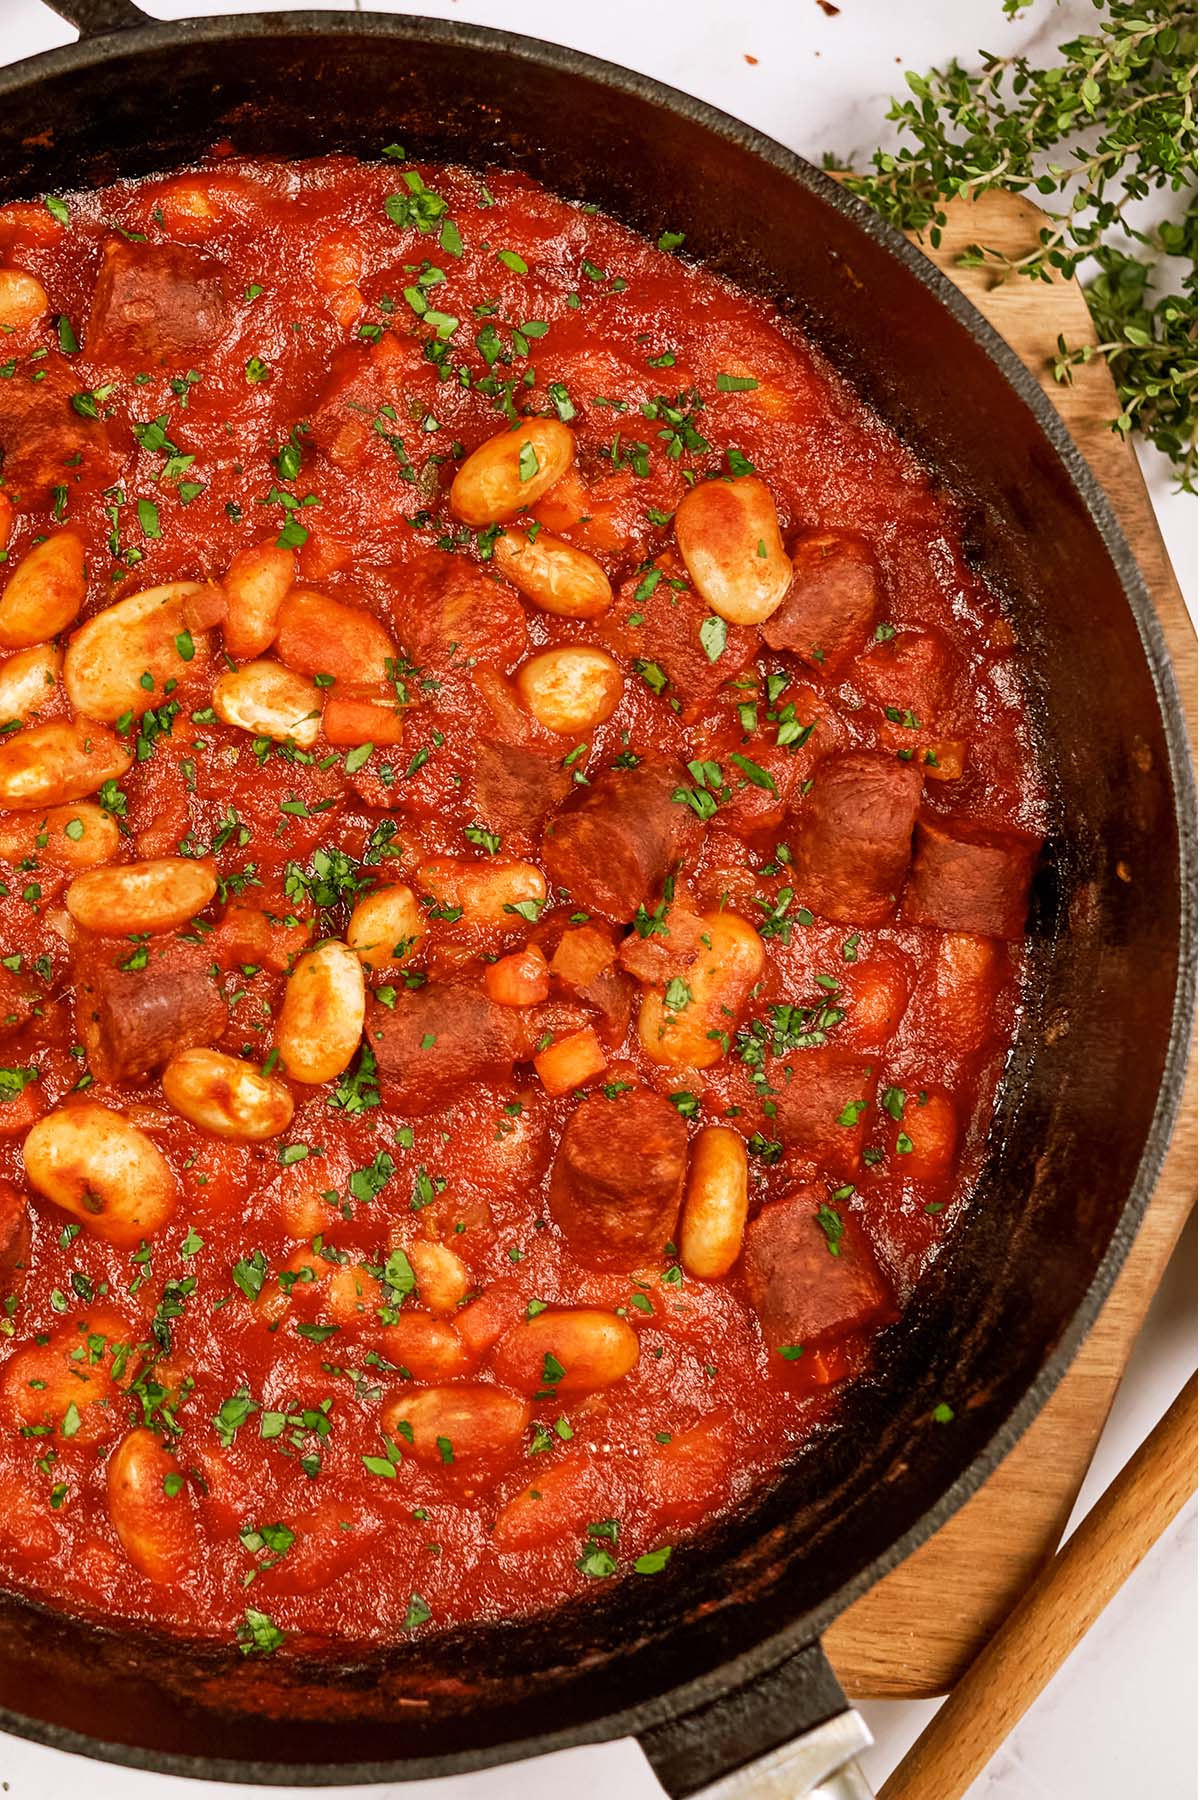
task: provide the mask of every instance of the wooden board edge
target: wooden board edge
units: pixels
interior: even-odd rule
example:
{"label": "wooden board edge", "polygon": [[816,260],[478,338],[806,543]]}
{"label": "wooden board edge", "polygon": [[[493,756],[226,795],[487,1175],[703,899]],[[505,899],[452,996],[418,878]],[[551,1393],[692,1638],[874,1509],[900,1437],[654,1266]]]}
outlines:
{"label": "wooden board edge", "polygon": [[[934,1697],[947,1691],[999,1625],[1058,1544],[1123,1373],[1126,1358],[1195,1200],[1197,1115],[1194,1056],[1179,1117],[1142,1227],[1100,1317],[1056,1393],[1006,1461],[952,1521],[845,1613],[825,1636],[825,1649],[851,1697]],[[983,201],[952,206],[943,243],[932,258],[1010,342],[1061,414],[1108,495],[1151,593],[1175,666],[1193,744],[1196,740],[1195,637],[1132,447],[1110,430],[1117,403],[1106,364],[1087,363],[1068,388],[1056,383],[1048,366],[1045,341],[1095,342],[1090,315],[1077,283],[1055,283],[1046,288],[999,283],[987,269],[962,270],[954,259],[967,244],[983,237],[1018,256],[1034,242],[1043,214],[1015,196],[986,196]],[[1014,1551],[989,1558],[988,1547],[1019,1536],[1021,1486],[1026,1468],[1042,1477],[1056,1469],[1057,1483],[1039,1490],[1035,1528]]]}

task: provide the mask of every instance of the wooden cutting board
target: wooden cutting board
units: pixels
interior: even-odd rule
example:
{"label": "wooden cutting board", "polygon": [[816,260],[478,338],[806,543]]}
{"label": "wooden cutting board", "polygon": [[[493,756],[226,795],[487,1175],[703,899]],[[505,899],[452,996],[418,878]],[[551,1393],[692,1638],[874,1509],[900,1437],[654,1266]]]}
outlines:
{"label": "wooden cutting board", "polygon": [[[826,1634],[824,1646],[846,1691],[853,1697],[925,1698],[947,1692],[1002,1622],[1061,1539],[1133,1343],[1195,1198],[1197,1157],[1195,1054],[1183,1111],[1141,1230],[1105,1308],[1064,1380],[1028,1432],[980,1491],[941,1531],[851,1607]],[[1196,641],[1133,451],[1110,427],[1118,409],[1108,368],[1100,361],[1076,370],[1070,387],[1056,384],[1048,364],[1060,334],[1070,346],[1097,341],[1081,290],[1075,282],[1039,283],[956,266],[956,258],[970,243],[983,243],[1018,257],[1035,245],[1043,214],[1017,196],[988,195],[979,201],[954,203],[940,250],[928,254],[998,330],[1041,383],[1103,486],[1132,547],[1162,623],[1189,719],[1193,748],[1196,740]]]}

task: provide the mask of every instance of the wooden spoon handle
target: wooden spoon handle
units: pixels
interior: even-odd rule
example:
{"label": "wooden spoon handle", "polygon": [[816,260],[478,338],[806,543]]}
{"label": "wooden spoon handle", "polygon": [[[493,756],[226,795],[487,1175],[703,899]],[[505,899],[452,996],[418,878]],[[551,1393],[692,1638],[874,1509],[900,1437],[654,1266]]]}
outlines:
{"label": "wooden spoon handle", "polygon": [[1167,1412],[968,1670],[880,1791],[879,1800],[959,1800],[1013,1728],[1197,1487],[1197,1382],[1194,1374]]}

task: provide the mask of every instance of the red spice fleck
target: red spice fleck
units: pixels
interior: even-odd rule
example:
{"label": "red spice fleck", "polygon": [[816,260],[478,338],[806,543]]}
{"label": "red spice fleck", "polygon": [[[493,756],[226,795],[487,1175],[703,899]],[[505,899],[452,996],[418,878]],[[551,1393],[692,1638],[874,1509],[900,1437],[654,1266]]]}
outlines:
{"label": "red spice fleck", "polygon": [[759,59],[755,56],[749,53],[744,53],[744,59],[746,63],[753,66],[757,66]]}

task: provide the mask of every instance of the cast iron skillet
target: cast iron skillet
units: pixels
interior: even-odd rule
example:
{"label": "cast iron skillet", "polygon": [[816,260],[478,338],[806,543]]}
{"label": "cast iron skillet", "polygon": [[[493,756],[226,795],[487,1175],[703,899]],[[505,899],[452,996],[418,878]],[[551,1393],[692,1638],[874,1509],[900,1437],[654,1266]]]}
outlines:
{"label": "cast iron skillet", "polygon": [[[99,183],[183,164],[226,135],[239,150],[296,156],[342,149],[371,156],[397,137],[419,158],[514,165],[647,231],[685,230],[688,253],[781,303],[964,505],[971,556],[1006,600],[1027,656],[1029,697],[1053,790],[1050,846],[1036,888],[1028,1002],[995,1108],[979,1192],[946,1253],[884,1345],[881,1376],[850,1394],[837,1426],[751,1506],[675,1556],[663,1577],[614,1585],[540,1623],[490,1625],[331,1662],[256,1661],[49,1615],[13,1597],[0,1598],[0,1724],[33,1738],[129,1764],[217,1778],[329,1783],[439,1775],[614,1735],[636,1733],[669,1792],[685,1796],[809,1728],[835,1721],[845,1705],[819,1648],[819,1633],[845,1605],[941,1524],[985,1478],[1048,1397],[1106,1296],[1138,1222],[1166,1143],[1184,1075],[1191,1000],[1193,810],[1184,726],[1160,632],[1131,555],[1096,484],[1039,390],[983,319],[894,232],[783,148],[681,93],[579,54],[500,33],[412,18],[298,13],[152,25],[129,0],[53,0],[83,34],[81,42],[0,72],[0,199]],[[930,1426],[937,1401],[953,1405],[953,1426]]]}

